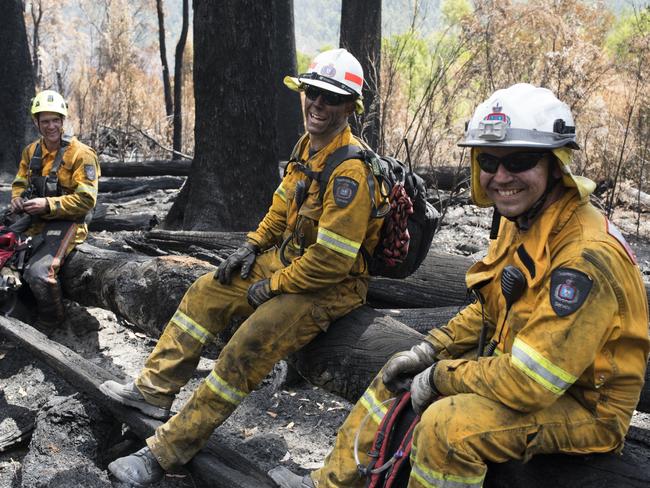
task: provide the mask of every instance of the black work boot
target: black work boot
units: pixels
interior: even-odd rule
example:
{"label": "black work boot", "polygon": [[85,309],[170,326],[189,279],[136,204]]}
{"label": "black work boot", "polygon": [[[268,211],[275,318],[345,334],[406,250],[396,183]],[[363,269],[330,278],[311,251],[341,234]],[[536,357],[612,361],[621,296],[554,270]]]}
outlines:
{"label": "black work boot", "polygon": [[146,415],[155,419],[166,420],[170,417],[170,409],[153,405],[147,402],[141,392],[138,390],[133,381],[123,385],[115,381],[109,380],[100,385],[100,390],[114,400],[123,405],[135,408],[139,410]]}
{"label": "black work boot", "polygon": [[164,475],[164,471],[151,451],[149,447],[145,447],[140,450],[128,456],[120,458],[110,463],[108,467],[109,471],[119,480],[139,488],[148,486],[161,480]]}
{"label": "black work boot", "polygon": [[270,470],[268,474],[278,487],[283,488],[315,488],[313,481],[309,475],[302,476],[295,474],[285,467],[283,466],[279,466]]}

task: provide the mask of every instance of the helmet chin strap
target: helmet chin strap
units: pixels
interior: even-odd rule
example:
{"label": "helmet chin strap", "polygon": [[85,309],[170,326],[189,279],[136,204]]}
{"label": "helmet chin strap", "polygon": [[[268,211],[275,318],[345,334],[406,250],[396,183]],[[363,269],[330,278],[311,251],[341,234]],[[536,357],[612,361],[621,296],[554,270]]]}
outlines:
{"label": "helmet chin strap", "polygon": [[515,222],[519,230],[525,231],[529,229],[533,222],[542,210],[549,196],[561,179],[553,177],[552,172],[554,165],[549,164],[548,168],[547,183],[544,193],[540,197],[528,210],[516,216],[506,217],[509,220]]}

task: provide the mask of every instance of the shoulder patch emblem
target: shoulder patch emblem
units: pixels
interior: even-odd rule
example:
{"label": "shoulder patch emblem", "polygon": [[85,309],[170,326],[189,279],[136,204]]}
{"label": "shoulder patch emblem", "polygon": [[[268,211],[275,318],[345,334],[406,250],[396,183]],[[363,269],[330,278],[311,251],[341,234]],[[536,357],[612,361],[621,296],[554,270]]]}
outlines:
{"label": "shoulder patch emblem", "polygon": [[84,171],[85,175],[88,180],[93,181],[96,179],[96,170],[94,165],[84,165]]}
{"label": "shoulder patch emblem", "polygon": [[558,268],[552,272],[551,279],[550,299],[552,308],[558,316],[562,317],[567,316],[579,309],[585,301],[592,287],[593,283],[592,279],[584,273],[579,271],[568,268]]}
{"label": "shoulder patch emblem", "polygon": [[354,198],[357,192],[359,184],[351,178],[343,176],[339,176],[334,179],[333,192],[335,203],[342,208],[346,207]]}

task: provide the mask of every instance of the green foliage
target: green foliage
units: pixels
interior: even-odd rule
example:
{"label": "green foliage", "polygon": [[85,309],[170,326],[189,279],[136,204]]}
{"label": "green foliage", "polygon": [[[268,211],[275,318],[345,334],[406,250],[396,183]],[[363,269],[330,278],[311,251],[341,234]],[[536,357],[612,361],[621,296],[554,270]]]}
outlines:
{"label": "green foliage", "polygon": [[644,9],[634,12],[627,11],[619,17],[616,23],[607,38],[606,47],[611,55],[620,61],[626,62],[637,57],[638,45],[645,39],[646,47],[650,33],[650,7],[645,7]]}
{"label": "green foliage", "polygon": [[395,35],[387,39],[382,39],[382,53],[391,65],[391,70],[398,74],[403,90],[409,93],[409,99],[421,96],[427,83],[431,76],[433,61],[430,44],[416,32],[407,32],[409,33]]}
{"label": "green foliage", "polygon": [[448,26],[455,26],[460,24],[463,19],[472,14],[473,8],[469,0],[443,0],[441,7],[441,14],[444,24]]}
{"label": "green foliage", "polygon": [[297,74],[304,73],[306,72],[311,61],[311,56],[302,52],[298,51],[297,52]]}

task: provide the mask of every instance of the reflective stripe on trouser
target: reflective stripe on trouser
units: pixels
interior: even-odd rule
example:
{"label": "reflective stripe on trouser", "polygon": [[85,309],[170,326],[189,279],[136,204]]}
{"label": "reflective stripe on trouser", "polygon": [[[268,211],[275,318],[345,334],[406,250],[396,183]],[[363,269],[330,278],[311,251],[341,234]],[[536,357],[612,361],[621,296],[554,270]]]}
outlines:
{"label": "reflective stripe on trouser", "polygon": [[309,343],[319,332],[326,330],[330,322],[362,304],[362,299],[355,291],[354,282],[346,282],[316,293],[300,294],[282,294],[266,302],[253,312],[246,300],[247,289],[252,283],[269,276],[282,266],[275,250],[259,255],[248,279],[243,281],[236,271],[230,285],[221,285],[210,273],[200,278],[191,286],[148,360],[136,384],[145,397],[160,406],[171,403],[173,397],[190,378],[199,359],[202,348],[230,322],[231,317],[249,315],[220,353],[211,373],[199,386],[181,410],[166,423],[159,427],[147,442],[161,464],[166,469],[187,463],[204,445],[215,428],[221,424],[245,397],[270,371],[275,363]]}
{"label": "reflective stripe on trouser", "polygon": [[[389,407],[390,402],[385,402],[395,396],[383,384],[380,372],[374,379],[353,408],[338,432],[334,447],[325,459],[324,466],[311,474],[312,479],[318,488],[360,488],[366,486],[367,478],[360,475],[354,458],[354,444],[355,436],[359,433],[358,453],[360,462],[366,467],[370,461],[368,454],[371,450],[375,435],[380,424]],[[363,430],[358,431],[363,423]]]}
{"label": "reflective stripe on trouser", "polygon": [[474,394],[461,394],[441,399],[426,410],[414,433],[409,488],[477,488],[482,486],[486,471],[486,462],[500,463],[510,460],[527,460],[535,454],[558,452],[576,454],[609,452],[621,446],[623,435],[619,433],[616,419],[598,419],[569,395],[563,395],[548,408],[534,413],[523,413],[512,410],[504,405]]}
{"label": "reflective stripe on trouser", "polygon": [[42,225],[41,234],[43,238],[43,242],[34,252],[24,269],[23,278],[28,284],[37,302],[39,319],[55,324],[61,322],[64,318],[64,309],[60,282],[58,278],[58,274],[65,258],[75,247],[74,241],[78,224],[72,221],[54,220],[56,221],[45,221]]}

